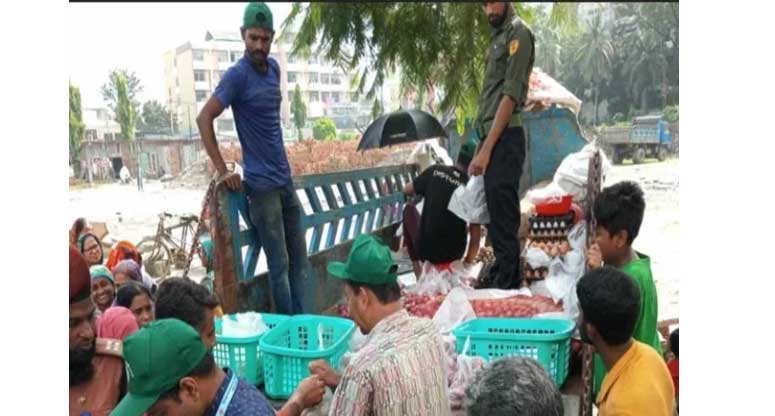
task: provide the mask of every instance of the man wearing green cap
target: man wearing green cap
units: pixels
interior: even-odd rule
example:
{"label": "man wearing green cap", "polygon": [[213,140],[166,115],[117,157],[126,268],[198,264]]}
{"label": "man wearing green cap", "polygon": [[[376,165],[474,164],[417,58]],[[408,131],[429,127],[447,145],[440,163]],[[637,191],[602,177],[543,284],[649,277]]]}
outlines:
{"label": "man wearing green cap", "polygon": [[[455,166],[447,166],[439,164],[431,166],[424,171],[411,183],[406,184],[404,191],[407,196],[419,195],[424,198],[422,214],[418,225],[414,215],[406,215],[407,210],[415,209],[412,203],[407,203],[403,219],[404,239],[414,266],[415,274],[419,279],[421,275],[420,262],[427,261],[434,265],[445,267],[450,263],[463,258],[467,243],[466,222],[447,209],[452,195],[457,188],[466,184],[468,180],[467,169],[477,147],[474,140],[466,140],[461,147]],[[468,229],[471,238],[465,258],[466,263],[473,263],[479,249],[480,237],[480,225],[472,223]]]}
{"label": "man wearing green cap", "polygon": [[[144,414],[172,416],[254,416],[275,415],[274,409],[256,388],[237,376],[230,369],[222,370],[216,366],[213,356],[202,342],[199,335],[191,326],[177,319],[163,319],[151,323],[125,340],[123,353],[128,379],[128,393],[111,414],[115,416],[140,416]],[[322,382],[314,375],[303,381],[281,412],[285,415],[299,415],[303,407],[313,405],[321,400],[324,387]]]}
{"label": "man wearing green cap", "polygon": [[361,234],[355,240],[346,263],[333,262],[328,265],[328,273],[343,280],[345,294],[352,318],[368,338],[341,375],[336,374],[325,360],[313,361],[309,366],[312,373],[321,376],[328,386],[336,388],[329,412],[331,416],[346,415],[351,416],[370,415],[381,416],[396,415],[450,415],[450,410],[447,389],[446,360],[441,335],[430,319],[411,317],[402,307],[396,271],[389,248],[371,235]]}
{"label": "man wearing green cap", "polygon": [[[280,120],[281,93],[279,64],[269,55],[274,35],[273,18],[269,7],[263,3],[249,3],[245,9],[241,31],[245,46],[245,55],[223,75],[214,92],[197,117],[197,122],[204,146],[223,182],[234,191],[244,188],[248,201],[250,222],[254,226],[266,254],[271,292],[278,312],[284,314],[302,313],[304,281],[309,269],[304,231],[301,221],[303,210],[291,181],[291,173],[284,145]],[[214,121],[227,107],[231,107],[242,151],[244,179],[238,173],[229,173],[218,146],[213,127]]]}

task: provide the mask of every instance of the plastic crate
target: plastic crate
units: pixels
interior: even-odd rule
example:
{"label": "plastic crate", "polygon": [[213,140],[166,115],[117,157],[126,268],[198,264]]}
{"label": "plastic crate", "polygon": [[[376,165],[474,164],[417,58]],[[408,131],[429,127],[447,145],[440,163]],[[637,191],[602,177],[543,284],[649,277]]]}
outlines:
{"label": "plastic crate", "polygon": [[[264,355],[263,367],[265,384],[264,385],[265,392],[271,399],[286,399],[290,397],[300,382],[310,375],[308,367],[309,362],[320,359],[326,359],[332,368],[340,371],[340,361],[345,352],[349,350],[349,340],[355,327],[354,321],[348,319],[316,315],[295,315],[268,332],[260,341],[260,347]],[[318,326],[322,328],[323,347],[319,346]]]}
{"label": "plastic crate", "polygon": [[[252,384],[258,386],[263,382],[262,353],[259,347],[259,340],[270,331],[250,337],[235,337],[225,336],[221,334],[222,323],[221,319],[234,319],[234,315],[226,315],[222,318],[216,319],[215,323],[216,333],[216,344],[213,350],[213,354],[218,367],[229,367],[237,376],[242,377]],[[289,316],[265,313],[261,313],[264,323],[270,330],[289,318]]]}
{"label": "plastic crate", "polygon": [[459,326],[452,331],[456,338],[456,349],[458,353],[462,352],[466,339],[470,339],[468,355],[481,357],[488,362],[509,356],[521,356],[533,358],[541,364],[555,383],[560,387],[568,374],[570,339],[575,326],[574,321],[557,319],[501,318],[481,318],[471,320]]}

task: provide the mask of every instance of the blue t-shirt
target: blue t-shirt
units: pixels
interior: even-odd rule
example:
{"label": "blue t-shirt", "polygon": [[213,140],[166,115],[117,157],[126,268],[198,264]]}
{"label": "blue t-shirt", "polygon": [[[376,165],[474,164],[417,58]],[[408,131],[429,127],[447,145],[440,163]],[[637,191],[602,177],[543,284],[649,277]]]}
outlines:
{"label": "blue t-shirt", "polygon": [[[265,397],[259,392],[257,388],[251,385],[244,379],[238,377],[238,384],[231,401],[226,409],[225,416],[274,416],[276,412]],[[215,416],[226,392],[226,390],[232,377],[236,377],[230,369],[224,369],[226,375],[217,393],[215,398],[206,412],[206,416]]]}
{"label": "blue t-shirt", "polygon": [[243,156],[244,178],[248,185],[256,191],[265,191],[286,186],[291,182],[291,174],[282,136],[280,120],[281,93],[280,86],[280,67],[273,58],[268,57],[268,69],[266,74],[260,74],[249,62],[244,55],[237,63],[227,70],[215,90],[214,95],[225,107],[231,106]]}

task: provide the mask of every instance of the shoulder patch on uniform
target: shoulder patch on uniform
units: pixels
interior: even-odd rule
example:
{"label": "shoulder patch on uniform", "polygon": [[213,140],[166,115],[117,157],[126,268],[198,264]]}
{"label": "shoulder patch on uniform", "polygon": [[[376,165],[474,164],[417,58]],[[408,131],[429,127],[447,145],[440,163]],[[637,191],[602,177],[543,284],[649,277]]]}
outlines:
{"label": "shoulder patch on uniform", "polygon": [[511,41],[509,45],[509,54],[510,56],[515,54],[517,51],[519,47],[519,41],[516,39],[515,39]]}

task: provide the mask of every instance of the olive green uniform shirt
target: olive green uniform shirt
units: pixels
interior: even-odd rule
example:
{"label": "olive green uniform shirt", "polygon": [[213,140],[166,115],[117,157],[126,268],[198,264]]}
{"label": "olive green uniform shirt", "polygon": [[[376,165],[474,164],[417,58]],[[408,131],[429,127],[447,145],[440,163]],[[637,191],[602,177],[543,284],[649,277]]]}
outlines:
{"label": "olive green uniform shirt", "polygon": [[[534,36],[528,27],[517,17],[512,17],[510,22],[505,22],[498,28],[492,29],[490,45],[487,54],[483,86],[479,101],[476,125],[481,126],[488,125],[494,118],[503,95],[507,95],[513,98],[516,103],[513,114],[518,114],[524,106],[528,91],[529,79],[534,63]],[[509,126],[513,126],[514,116]]]}

